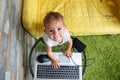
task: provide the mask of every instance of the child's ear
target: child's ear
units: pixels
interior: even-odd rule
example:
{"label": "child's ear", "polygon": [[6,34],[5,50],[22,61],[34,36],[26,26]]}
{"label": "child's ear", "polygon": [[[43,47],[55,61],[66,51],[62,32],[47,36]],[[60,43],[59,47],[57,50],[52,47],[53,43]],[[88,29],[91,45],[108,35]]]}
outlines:
{"label": "child's ear", "polygon": [[44,29],[44,32],[47,33],[46,29]]}
{"label": "child's ear", "polygon": [[68,27],[66,26],[65,24],[64,29]]}
{"label": "child's ear", "polygon": [[44,31],[45,33],[45,28]]}

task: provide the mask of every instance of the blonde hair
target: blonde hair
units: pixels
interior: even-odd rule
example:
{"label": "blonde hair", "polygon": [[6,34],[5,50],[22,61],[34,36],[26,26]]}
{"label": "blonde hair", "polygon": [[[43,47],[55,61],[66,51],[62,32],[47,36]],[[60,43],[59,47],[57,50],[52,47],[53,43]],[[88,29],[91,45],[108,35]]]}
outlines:
{"label": "blonde hair", "polygon": [[[50,24],[48,23],[54,20],[57,20],[62,19],[63,20],[63,16],[58,12],[49,12],[45,17],[43,21],[44,26],[46,27],[46,24]],[[63,22],[63,23],[64,23],[65,22]]]}

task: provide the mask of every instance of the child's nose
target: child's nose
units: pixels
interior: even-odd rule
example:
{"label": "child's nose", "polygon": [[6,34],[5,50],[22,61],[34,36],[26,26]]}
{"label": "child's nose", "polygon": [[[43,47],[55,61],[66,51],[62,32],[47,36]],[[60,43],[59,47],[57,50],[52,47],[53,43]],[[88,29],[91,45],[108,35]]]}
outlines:
{"label": "child's nose", "polygon": [[58,36],[58,31],[55,31],[55,36]]}

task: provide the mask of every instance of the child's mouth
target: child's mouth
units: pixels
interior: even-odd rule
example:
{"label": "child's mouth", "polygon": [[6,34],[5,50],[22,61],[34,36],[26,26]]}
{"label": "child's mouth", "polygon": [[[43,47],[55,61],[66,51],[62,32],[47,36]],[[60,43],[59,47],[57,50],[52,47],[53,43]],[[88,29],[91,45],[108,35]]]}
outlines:
{"label": "child's mouth", "polygon": [[56,41],[61,40],[61,37],[57,37],[53,39]]}

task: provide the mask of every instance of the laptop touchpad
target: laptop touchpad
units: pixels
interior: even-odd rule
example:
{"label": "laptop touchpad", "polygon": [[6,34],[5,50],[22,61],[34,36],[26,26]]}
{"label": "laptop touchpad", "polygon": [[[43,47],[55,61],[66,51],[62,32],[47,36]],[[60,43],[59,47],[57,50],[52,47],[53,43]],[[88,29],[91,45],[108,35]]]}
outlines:
{"label": "laptop touchpad", "polygon": [[60,63],[69,63],[70,62],[70,58],[69,58],[62,54],[59,54],[58,58],[60,61]]}

